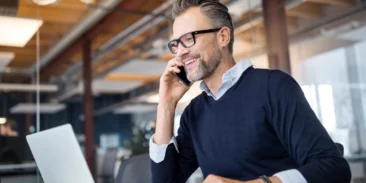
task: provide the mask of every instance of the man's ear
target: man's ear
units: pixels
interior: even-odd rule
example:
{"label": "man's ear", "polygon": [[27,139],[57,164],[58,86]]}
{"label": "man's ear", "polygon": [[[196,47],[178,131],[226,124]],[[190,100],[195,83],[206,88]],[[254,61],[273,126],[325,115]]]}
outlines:
{"label": "man's ear", "polygon": [[226,27],[223,27],[218,33],[218,38],[219,38],[218,40],[219,46],[223,48],[228,46],[230,42],[231,37],[230,28]]}

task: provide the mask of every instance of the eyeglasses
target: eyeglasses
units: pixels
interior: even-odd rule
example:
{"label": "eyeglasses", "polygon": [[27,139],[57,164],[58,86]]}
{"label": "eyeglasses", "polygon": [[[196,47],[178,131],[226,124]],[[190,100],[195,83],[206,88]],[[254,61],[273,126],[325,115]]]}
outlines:
{"label": "eyeglasses", "polygon": [[171,41],[168,43],[168,46],[170,50],[173,54],[176,54],[177,52],[179,43],[181,43],[183,47],[188,48],[192,46],[196,43],[196,35],[198,34],[211,33],[216,32],[220,30],[221,30],[221,28],[217,28],[215,29],[201,30],[187,33],[183,35],[179,38]]}

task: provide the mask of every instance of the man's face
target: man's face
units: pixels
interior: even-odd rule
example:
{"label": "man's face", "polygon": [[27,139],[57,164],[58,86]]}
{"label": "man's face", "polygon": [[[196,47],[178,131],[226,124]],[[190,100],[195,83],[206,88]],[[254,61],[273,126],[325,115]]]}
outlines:
{"label": "man's face", "polygon": [[0,125],[0,135],[2,136],[6,136],[8,133],[8,127],[5,125]]}
{"label": "man's face", "polygon": [[[184,64],[187,74],[187,78],[192,82],[204,79],[212,75],[220,63],[222,55],[217,42],[217,33],[215,32],[213,33],[199,34],[195,36],[196,40],[194,45],[188,48],[184,48],[180,43],[178,47],[176,58]],[[209,20],[201,11],[199,7],[192,7],[182,14],[175,19],[173,26],[173,39],[176,39],[185,34],[189,32],[218,28],[212,26]]]}

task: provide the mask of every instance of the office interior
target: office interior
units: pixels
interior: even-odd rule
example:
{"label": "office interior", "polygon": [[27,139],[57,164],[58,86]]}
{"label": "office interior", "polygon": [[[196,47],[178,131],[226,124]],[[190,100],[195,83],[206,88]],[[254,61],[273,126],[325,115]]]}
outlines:
{"label": "office interior", "polygon": [[[96,182],[111,182],[124,183],[121,178],[123,163],[135,157],[148,157],[150,137],[154,134],[158,96],[159,79],[170,59],[174,58],[167,46],[172,34],[170,12],[174,1],[170,0],[0,0],[0,143],[6,143],[17,151],[18,158],[14,159],[8,156],[0,156],[0,182],[44,182],[25,140],[25,136],[66,124],[71,124],[91,172]],[[310,105],[334,141],[342,144],[344,148],[344,155],[351,167],[353,182],[366,182],[366,8],[366,0],[221,0],[228,8],[233,19],[235,39],[233,56],[237,62],[250,60],[256,68],[280,69],[292,75],[300,85]],[[175,135],[179,125],[180,115],[192,99],[201,93],[197,81],[178,103],[175,115]],[[204,181],[199,168],[187,182],[196,183]],[[150,167],[145,165],[137,168],[141,171],[149,172]],[[131,179],[139,175],[129,175]],[[1,145],[1,150],[7,145]]]}

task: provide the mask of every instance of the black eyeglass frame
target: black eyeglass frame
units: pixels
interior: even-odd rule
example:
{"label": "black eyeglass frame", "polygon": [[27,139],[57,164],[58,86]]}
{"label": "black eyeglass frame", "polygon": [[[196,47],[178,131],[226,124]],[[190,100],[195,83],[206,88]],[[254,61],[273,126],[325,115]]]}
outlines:
{"label": "black eyeglass frame", "polygon": [[[168,43],[168,47],[171,52],[171,53],[175,54],[176,54],[176,52],[174,53],[174,52],[171,45],[173,42],[177,42],[176,47],[178,47],[181,42],[181,45],[186,48],[193,47],[191,46],[195,45],[196,41],[196,36],[197,34],[201,34],[217,32],[222,29],[222,27],[220,28],[211,29],[201,30],[195,31],[186,33],[181,36],[177,39],[172,40]],[[184,35],[185,36],[189,34],[191,34],[193,39],[193,44],[189,46],[185,45],[181,39]]]}

